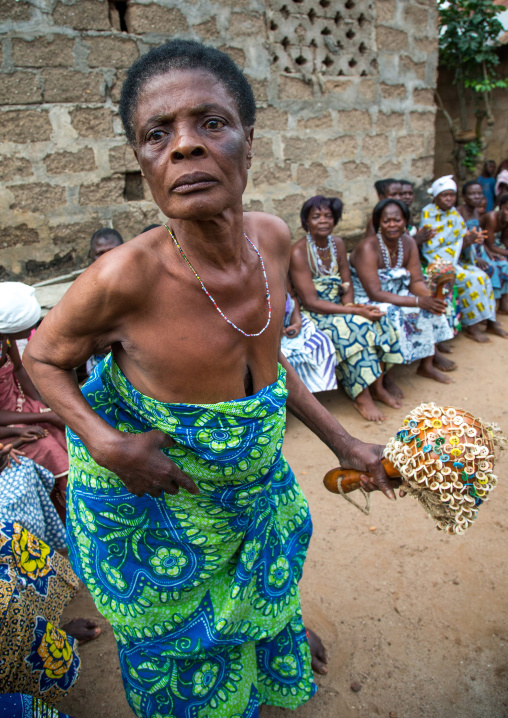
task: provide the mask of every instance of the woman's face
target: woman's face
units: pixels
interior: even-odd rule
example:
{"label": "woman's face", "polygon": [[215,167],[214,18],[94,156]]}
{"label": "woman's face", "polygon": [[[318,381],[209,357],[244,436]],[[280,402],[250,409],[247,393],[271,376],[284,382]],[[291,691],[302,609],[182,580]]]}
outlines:
{"label": "woman's face", "polygon": [[167,217],[188,220],[207,220],[240,203],[247,181],[247,172],[250,165],[253,130],[242,126],[235,101],[223,85],[212,74],[199,70],[174,70],[165,74],[154,77],[143,87],[134,116],[136,142],[135,153],[155,201]]}
{"label": "woman's face", "polygon": [[435,203],[441,210],[446,211],[452,208],[456,203],[457,193],[452,190],[446,190],[437,195],[434,200]]}
{"label": "woman's face", "polygon": [[412,185],[406,184],[401,184],[401,199],[406,205],[409,208],[414,200],[414,191]]}
{"label": "woman's face", "polygon": [[382,212],[380,220],[380,225],[379,229],[383,237],[388,240],[398,240],[406,230],[406,223],[401,209],[396,205],[388,205]]}
{"label": "woman's face", "polygon": [[480,184],[474,184],[466,187],[466,192],[464,196],[465,202],[469,207],[476,208],[480,206],[484,198],[483,190]]}
{"label": "woman's face", "polygon": [[327,236],[332,233],[335,224],[333,215],[330,209],[325,207],[318,208],[314,207],[311,210],[307,220],[308,229],[312,237],[316,239],[329,237]]}

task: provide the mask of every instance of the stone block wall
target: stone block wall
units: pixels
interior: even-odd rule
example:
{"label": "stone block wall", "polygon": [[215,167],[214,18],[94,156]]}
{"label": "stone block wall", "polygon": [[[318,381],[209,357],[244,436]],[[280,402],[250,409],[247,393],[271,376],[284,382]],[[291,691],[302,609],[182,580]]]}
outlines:
{"label": "stone block wall", "polygon": [[298,215],[302,201],[316,193],[342,196],[346,210],[339,230],[352,244],[361,234],[376,198],[371,184],[381,176],[403,176],[422,184],[432,178],[433,167],[435,109],[433,97],[437,59],[436,5],[434,0],[270,0],[195,0],[184,3],[173,0],[3,0],[0,6],[1,65],[0,70],[0,212],[2,217],[0,279],[19,278],[32,282],[86,265],[90,235],[100,226],[113,226],[128,240],[149,224],[162,219],[141,177],[131,149],[126,144],[116,109],[125,68],[151,47],[175,36],[202,40],[229,53],[244,70],[254,88],[258,106],[253,165],[245,197],[245,207],[276,213],[288,222],[296,240],[299,235]]}

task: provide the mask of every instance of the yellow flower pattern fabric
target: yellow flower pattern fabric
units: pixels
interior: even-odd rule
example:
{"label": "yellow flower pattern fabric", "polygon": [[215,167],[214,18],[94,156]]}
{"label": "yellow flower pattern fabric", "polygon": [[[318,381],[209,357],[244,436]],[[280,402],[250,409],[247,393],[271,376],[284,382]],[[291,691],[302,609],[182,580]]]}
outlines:
{"label": "yellow flower pattern fabric", "polygon": [[72,570],[68,561],[18,523],[0,523],[0,693],[19,694],[29,694],[44,700],[45,704],[55,704],[68,692],[78,677],[80,662],[76,640],[58,628],[62,610],[78,589],[78,580]]}
{"label": "yellow flower pattern fabric", "polygon": [[[164,404],[141,394],[127,380],[110,355],[96,369],[82,391],[90,406],[110,425],[133,434],[157,428],[171,435],[177,444],[163,451],[197,483],[201,493],[195,497],[184,491],[158,498],[130,495],[118,477],[97,465],[77,436],[68,432],[70,464],[68,508],[68,542],[72,564],[91,592],[99,611],[111,622],[118,643],[120,663],[127,698],[135,714],[140,717],[177,716],[184,718],[254,718],[261,703],[297,708],[316,691],[310,666],[310,653],[301,615],[298,585],[312,528],[307,503],[281,452],[285,423],[285,372],[280,366],[277,381],[249,398],[210,405]],[[296,666],[290,675],[284,666]]]}
{"label": "yellow flower pattern fabric", "polygon": [[[432,202],[423,209],[420,227],[429,226],[437,231],[435,236],[430,240],[422,244],[420,249],[425,262],[430,263],[440,258],[454,263],[457,268],[456,284],[461,312],[461,321],[464,326],[470,326],[486,319],[495,320],[495,301],[493,288],[488,275],[473,264],[468,262],[462,254],[463,239],[466,232],[466,226],[463,219],[454,207],[444,212]],[[444,217],[445,224],[440,224]]]}

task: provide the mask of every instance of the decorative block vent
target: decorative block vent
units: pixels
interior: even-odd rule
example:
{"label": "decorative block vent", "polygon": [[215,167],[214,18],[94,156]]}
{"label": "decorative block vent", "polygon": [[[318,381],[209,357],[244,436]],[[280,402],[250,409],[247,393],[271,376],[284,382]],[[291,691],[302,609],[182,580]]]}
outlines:
{"label": "decorative block vent", "polygon": [[375,57],[373,3],[363,0],[348,0],[344,3],[331,0],[268,0],[267,7],[269,38],[271,42],[272,60],[279,71],[290,73],[318,73],[335,76],[364,76],[376,74],[377,66]]}

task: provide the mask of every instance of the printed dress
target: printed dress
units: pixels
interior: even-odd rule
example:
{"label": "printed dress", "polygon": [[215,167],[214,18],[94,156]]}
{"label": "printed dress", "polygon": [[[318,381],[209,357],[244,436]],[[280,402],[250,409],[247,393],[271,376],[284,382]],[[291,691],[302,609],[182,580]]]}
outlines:
{"label": "printed dress", "polygon": [[[281,336],[281,351],[309,390],[313,393],[323,391],[337,389],[337,381],[335,369],[337,363],[334,345],[329,337],[318,329],[312,321],[306,317],[302,315],[302,325],[300,333],[295,337]],[[289,326],[292,313],[294,309],[294,299],[288,295],[284,325]]]}
{"label": "printed dress", "polygon": [[[484,243],[470,246],[466,251],[470,263],[475,263],[476,259],[482,259],[488,264],[489,268],[486,272],[490,278],[492,285],[495,299],[500,299],[503,295],[508,294],[508,258],[497,258],[493,259],[488,255]],[[478,219],[474,218],[464,221],[468,231],[480,228],[480,223]]]}
{"label": "printed dress", "polygon": [[[382,373],[383,369],[381,363],[390,364],[403,363],[403,357],[398,337],[395,329],[386,316],[373,322],[359,315],[349,314],[321,314],[302,310],[302,315],[312,320],[321,331],[329,336],[335,347],[337,359],[337,374],[339,381],[349,396],[353,399],[376,380]],[[341,278],[337,273],[333,275],[313,277],[313,282],[320,299],[340,304],[341,298],[340,294]]]}
{"label": "printed dress", "polygon": [[12,461],[10,467],[6,467],[0,474],[0,521],[11,521],[15,520],[54,549],[58,550],[66,548],[65,528],[53,504],[49,498],[54,485],[54,476],[48,471],[27,458],[19,456],[19,463]]}
{"label": "printed dress", "polygon": [[463,239],[466,232],[465,222],[455,208],[446,211],[442,210],[432,202],[422,210],[421,226],[429,226],[436,230],[436,235],[430,240],[422,244],[420,249],[425,260],[429,263],[439,258],[452,262],[457,268],[456,283],[461,313],[461,321],[464,326],[470,326],[487,319],[495,320],[495,300],[491,282],[487,274],[475,266],[461,259]]}
{"label": "printed dress", "polygon": [[[39,699],[31,702],[34,707],[40,708],[40,701],[53,705],[64,697],[77,680],[80,666],[76,640],[58,627],[63,609],[77,591],[78,581],[67,560],[16,522],[12,523],[0,523],[0,693],[29,695]],[[4,699],[0,694],[0,716],[2,707],[16,699]],[[26,705],[28,699],[18,699],[22,706]],[[54,715],[48,710],[47,715]]]}
{"label": "printed dress", "polygon": [[[452,338],[454,334],[444,314],[438,316],[417,307],[405,307],[387,303],[374,302],[370,300],[358,276],[356,269],[352,267],[351,272],[356,302],[361,303],[378,305],[385,313],[392,325],[396,327],[404,360],[408,364],[428,356],[433,356],[435,352],[435,344]],[[377,270],[382,290],[388,292],[402,296],[413,296],[409,290],[411,276],[408,270],[402,267],[389,269],[383,268]]]}
{"label": "printed dress", "polygon": [[83,395],[97,414],[122,432],[138,433],[160,428],[178,443],[164,452],[196,482],[201,494],[194,496],[181,489],[177,495],[164,494],[159,498],[133,496],[114,474],[97,465],[76,435],[68,433],[70,463],[67,529],[70,557],[77,574],[87,585],[100,612],[111,622],[117,642],[126,696],[135,714],[144,718],[255,718],[261,703],[296,709],[316,692],[310,664],[310,652],[301,613],[298,585],[312,529],[307,502],[281,452],[285,423],[285,371],[280,366],[277,381],[249,398],[208,405],[166,404],[143,395],[131,385],[109,354],[83,387]]}

